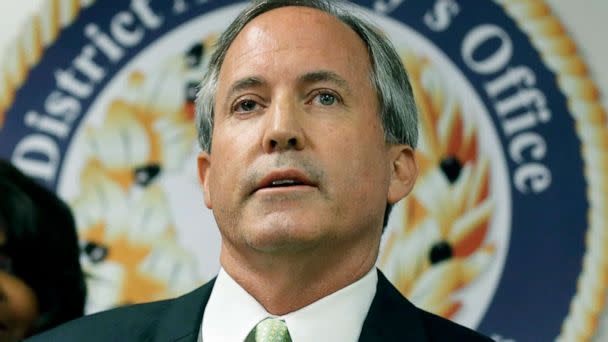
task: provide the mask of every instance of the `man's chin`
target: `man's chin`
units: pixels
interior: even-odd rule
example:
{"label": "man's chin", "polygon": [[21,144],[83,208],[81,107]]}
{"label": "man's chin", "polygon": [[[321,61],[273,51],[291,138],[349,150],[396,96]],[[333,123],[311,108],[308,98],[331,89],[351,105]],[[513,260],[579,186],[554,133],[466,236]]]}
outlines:
{"label": "man's chin", "polygon": [[273,227],[271,228],[261,228],[251,232],[247,238],[247,245],[258,252],[277,254],[296,253],[310,250],[318,247],[322,239],[317,232],[312,232],[302,231],[301,227],[295,229]]}

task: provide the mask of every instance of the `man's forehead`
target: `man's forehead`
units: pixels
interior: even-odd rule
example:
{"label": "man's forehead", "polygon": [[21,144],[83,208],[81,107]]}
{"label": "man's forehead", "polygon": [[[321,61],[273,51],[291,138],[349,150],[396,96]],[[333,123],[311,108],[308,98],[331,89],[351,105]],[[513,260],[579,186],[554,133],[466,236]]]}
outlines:
{"label": "man's forehead", "polygon": [[[282,46],[279,44],[304,44],[310,40],[323,40],[329,38],[335,38],[335,40],[347,40],[349,43],[357,45],[365,45],[357,33],[349,26],[334,16],[315,8],[300,6],[287,6],[274,9],[259,15],[246,24],[238,34],[228,48],[228,51],[236,44],[244,40],[256,44],[260,43],[277,44],[275,48],[279,49],[286,46]],[[276,39],[279,37],[290,37],[285,40]],[[255,48],[254,45],[249,48]],[[332,48],[331,45],[326,48]]]}
{"label": "man's forehead", "polygon": [[254,59],[263,63],[272,63],[274,55],[268,55],[268,58],[255,58],[262,54],[286,52],[285,57],[293,56],[294,52],[302,54],[316,51],[317,62],[325,57],[326,61],[341,59],[346,60],[349,64],[358,59],[360,66],[369,65],[369,56],[366,44],[353,29],[334,16],[314,8],[298,6],[288,6],[271,10],[258,16],[245,25],[232,42],[228,48],[223,62],[222,69],[228,68],[232,71]]}

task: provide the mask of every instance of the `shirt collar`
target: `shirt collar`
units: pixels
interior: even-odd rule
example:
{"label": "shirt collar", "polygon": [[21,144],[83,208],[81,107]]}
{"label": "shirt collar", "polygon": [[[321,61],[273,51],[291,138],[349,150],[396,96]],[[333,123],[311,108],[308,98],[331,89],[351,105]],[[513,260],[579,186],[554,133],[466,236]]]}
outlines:
{"label": "shirt collar", "polygon": [[[303,308],[279,317],[286,321],[293,342],[310,341],[357,341],[364,321],[376,291],[376,287],[378,278],[375,266],[365,276],[353,283]],[[206,342],[225,341],[243,341],[257,323],[269,316],[276,317],[270,314],[228,274],[222,268],[218,275],[203,316],[201,331],[202,340]]]}

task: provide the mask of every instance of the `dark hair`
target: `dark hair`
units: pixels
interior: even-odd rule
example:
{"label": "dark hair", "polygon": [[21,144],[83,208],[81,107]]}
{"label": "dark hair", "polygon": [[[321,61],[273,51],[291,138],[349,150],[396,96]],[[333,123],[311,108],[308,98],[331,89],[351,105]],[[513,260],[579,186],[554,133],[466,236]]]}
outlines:
{"label": "dark hair", "polygon": [[86,293],[86,287],[82,270],[79,261],[79,247],[74,219],[68,206],[52,192],[32,180],[7,162],[0,160],[0,218],[3,224],[7,238],[5,252],[12,261],[12,274],[20,279],[33,289],[37,300],[40,314],[31,332],[36,333],[49,329],[67,321],[83,315]]}

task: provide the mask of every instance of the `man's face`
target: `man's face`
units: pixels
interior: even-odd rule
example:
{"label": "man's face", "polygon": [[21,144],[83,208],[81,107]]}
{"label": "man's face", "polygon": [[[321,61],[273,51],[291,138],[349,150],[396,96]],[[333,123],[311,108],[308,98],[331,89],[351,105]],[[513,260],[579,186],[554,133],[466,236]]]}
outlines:
{"label": "man's face", "polygon": [[[223,238],[223,244],[239,251],[252,250],[267,252],[296,252],[325,245],[339,250],[350,245],[377,245],[381,232],[384,211],[387,203],[394,203],[407,194],[415,177],[416,169],[411,150],[407,146],[386,144],[380,119],[378,99],[370,80],[370,62],[366,46],[354,31],[336,19],[320,11],[302,7],[284,7],[267,12],[250,22],[237,37],[228,50],[220,72],[215,105],[215,114],[211,153],[200,153],[199,172],[204,189],[206,206],[212,208]],[[395,175],[396,167],[405,165],[407,170],[402,169]]]}

